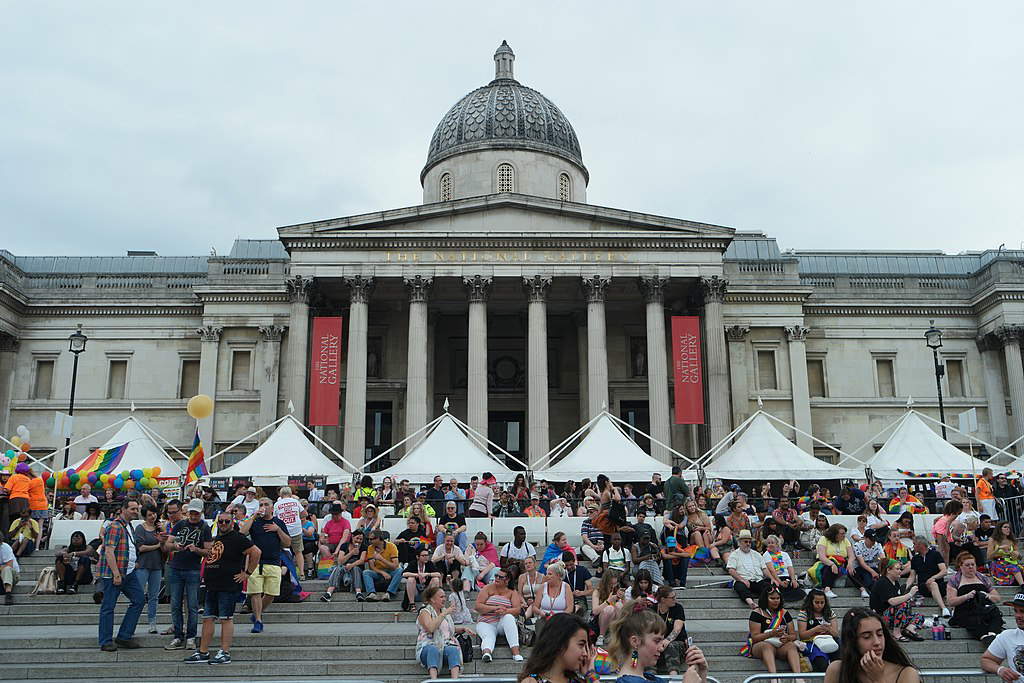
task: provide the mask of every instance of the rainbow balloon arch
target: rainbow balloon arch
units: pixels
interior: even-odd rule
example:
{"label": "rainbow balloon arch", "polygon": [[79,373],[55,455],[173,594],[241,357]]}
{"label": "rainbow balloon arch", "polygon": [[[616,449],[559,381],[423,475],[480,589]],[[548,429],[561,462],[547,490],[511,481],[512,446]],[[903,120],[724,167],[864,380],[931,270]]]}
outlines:
{"label": "rainbow balloon arch", "polygon": [[160,478],[161,467],[156,466],[148,468],[127,470],[119,472],[102,473],[98,472],[80,472],[70,468],[66,470],[53,473],[46,479],[46,486],[51,489],[55,487],[59,490],[77,490],[87,484],[92,487],[124,491],[134,489],[144,490],[164,488],[170,484],[177,485],[178,478]]}

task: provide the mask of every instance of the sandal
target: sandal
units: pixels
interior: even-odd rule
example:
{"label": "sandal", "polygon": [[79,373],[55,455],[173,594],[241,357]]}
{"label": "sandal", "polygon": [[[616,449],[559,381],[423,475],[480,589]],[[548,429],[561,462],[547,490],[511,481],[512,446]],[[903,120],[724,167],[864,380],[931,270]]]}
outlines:
{"label": "sandal", "polygon": [[909,642],[909,640],[905,635],[901,634],[893,637],[896,641],[904,643]]}
{"label": "sandal", "polygon": [[917,633],[912,631],[905,632],[905,637],[912,641],[916,642],[920,642],[925,641],[923,637]]}

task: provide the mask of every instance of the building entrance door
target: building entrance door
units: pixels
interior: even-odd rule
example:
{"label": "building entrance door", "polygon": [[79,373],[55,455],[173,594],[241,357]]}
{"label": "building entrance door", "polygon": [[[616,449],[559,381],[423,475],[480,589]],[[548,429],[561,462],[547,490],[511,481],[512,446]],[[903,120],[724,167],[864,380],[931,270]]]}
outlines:
{"label": "building entrance door", "polygon": [[[623,421],[647,434],[650,434],[650,416],[649,405],[647,401],[620,401],[620,416]],[[642,449],[650,455],[650,439],[645,436],[624,428],[625,433]]]}
{"label": "building entrance door", "polygon": [[[525,462],[524,454],[525,430],[525,411],[490,411],[488,417],[488,437],[496,444],[518,459]],[[524,470],[523,466],[514,461],[507,459],[506,466],[513,470]]]}
{"label": "building entrance door", "polygon": [[[388,401],[368,401],[366,405],[365,454],[364,462],[368,462],[393,445],[392,432],[392,403]],[[391,456],[389,455],[369,465],[366,472],[375,472],[392,466]]]}

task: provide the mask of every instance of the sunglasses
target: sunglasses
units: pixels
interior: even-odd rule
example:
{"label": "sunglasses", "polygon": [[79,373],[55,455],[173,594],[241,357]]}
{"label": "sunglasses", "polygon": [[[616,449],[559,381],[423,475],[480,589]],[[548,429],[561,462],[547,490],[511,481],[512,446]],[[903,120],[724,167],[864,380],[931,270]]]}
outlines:
{"label": "sunglasses", "polygon": [[217,522],[219,524],[231,524],[233,520],[228,519],[226,520],[222,519],[218,519]]}
{"label": "sunglasses", "polygon": [[493,577],[497,580],[499,579],[506,580],[509,578],[506,574],[497,574]]}

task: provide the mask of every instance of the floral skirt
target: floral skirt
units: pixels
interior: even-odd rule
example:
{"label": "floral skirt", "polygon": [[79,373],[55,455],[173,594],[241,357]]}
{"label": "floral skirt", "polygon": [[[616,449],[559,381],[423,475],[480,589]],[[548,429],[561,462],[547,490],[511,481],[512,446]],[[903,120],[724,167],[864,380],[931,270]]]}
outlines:
{"label": "floral skirt", "polygon": [[890,631],[894,631],[906,628],[911,626],[916,627],[922,626],[924,619],[924,615],[912,612],[911,602],[907,601],[898,605],[889,607],[882,615],[884,620]]}
{"label": "floral skirt", "polygon": [[989,571],[994,583],[999,586],[1008,586],[1017,584],[1013,573],[1018,573],[1022,571],[1022,567],[1019,561],[1003,557],[991,559],[988,564]]}

